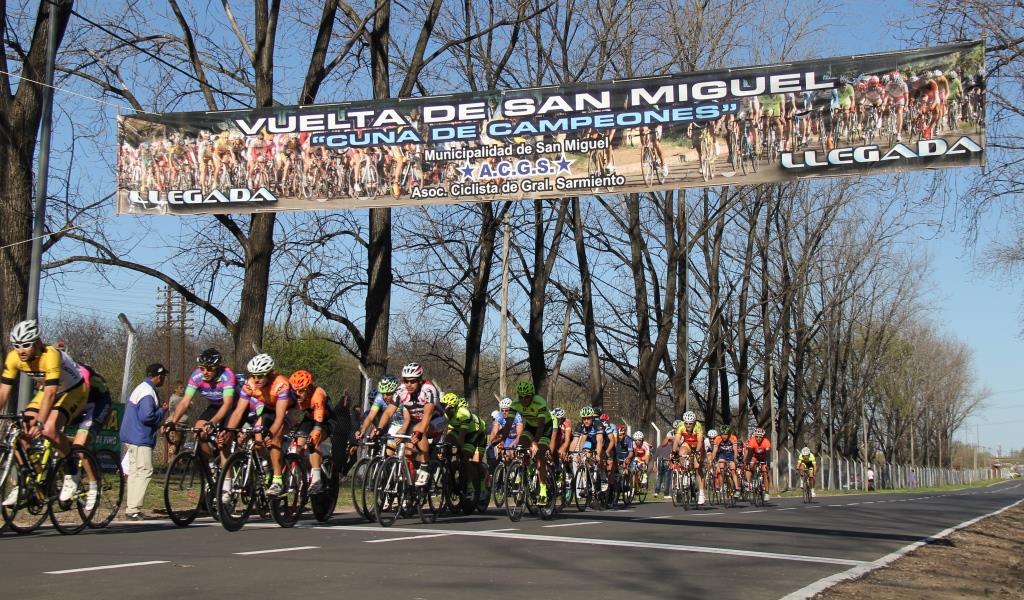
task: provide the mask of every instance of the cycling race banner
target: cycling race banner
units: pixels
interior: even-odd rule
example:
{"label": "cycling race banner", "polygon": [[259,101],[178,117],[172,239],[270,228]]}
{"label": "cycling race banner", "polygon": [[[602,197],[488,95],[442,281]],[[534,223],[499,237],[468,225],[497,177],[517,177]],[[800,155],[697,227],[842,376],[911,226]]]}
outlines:
{"label": "cycling race banner", "polygon": [[232,111],[132,115],[118,118],[118,212],[134,214],[187,214],[373,207],[640,192],[678,188],[769,183],[804,177],[830,177],[984,164],[984,45],[979,41],[932,48],[676,75],[470,94]]}

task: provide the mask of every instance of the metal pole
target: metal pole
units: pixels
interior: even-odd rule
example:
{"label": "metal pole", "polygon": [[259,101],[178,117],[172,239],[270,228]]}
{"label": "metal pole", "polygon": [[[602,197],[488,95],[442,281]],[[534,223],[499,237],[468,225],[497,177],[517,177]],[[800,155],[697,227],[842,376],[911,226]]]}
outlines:
{"label": "metal pole", "polygon": [[661,443],[661,431],[654,422],[650,422],[652,426],[656,432],[656,440],[657,444],[656,447],[660,447]]}
{"label": "metal pole", "polygon": [[772,478],[777,490],[780,489],[778,481],[778,443],[776,413],[776,400],[774,392],[774,365],[769,363],[768,389],[767,400],[769,401],[771,409],[771,438],[770,438],[772,458]]}
{"label": "metal pole", "polygon": [[124,313],[119,313],[117,317],[128,336],[126,348],[124,372],[122,384],[120,402],[125,403],[128,393],[134,359],[135,349],[135,329]]}
{"label": "metal pole", "polygon": [[499,342],[499,387],[500,395],[505,397],[507,389],[507,348],[508,293],[509,275],[510,233],[510,224],[509,215],[506,210],[503,220],[503,245],[502,268],[501,311]]}
{"label": "metal pole", "polygon": [[[42,108],[40,126],[38,168],[36,175],[35,200],[33,220],[33,235],[31,245],[29,276],[27,294],[26,319],[38,319],[41,279],[41,259],[44,230],[51,137],[54,70],[57,41],[57,3],[48,3],[48,33],[46,49],[46,59],[42,92]],[[31,380],[24,375],[20,380],[18,399],[19,410],[23,409],[31,399],[32,389]]]}

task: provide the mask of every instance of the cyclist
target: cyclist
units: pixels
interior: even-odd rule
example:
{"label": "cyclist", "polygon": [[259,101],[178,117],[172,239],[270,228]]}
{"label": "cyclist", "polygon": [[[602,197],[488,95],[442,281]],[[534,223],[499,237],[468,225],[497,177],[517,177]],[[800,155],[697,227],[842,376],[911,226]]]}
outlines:
{"label": "cyclist", "polygon": [[212,150],[212,154],[214,170],[214,176],[212,188],[217,188],[222,178],[222,173],[227,169],[233,169],[236,164],[236,158],[233,146],[233,141],[228,131],[222,131],[213,139]]}
{"label": "cyclist", "polygon": [[[857,96],[856,91],[851,81],[848,77],[842,77],[836,93],[836,108],[839,114],[835,121],[840,122],[844,120],[849,124],[856,108],[856,102]],[[849,134],[849,125],[847,132]]]}
{"label": "cyclist", "polygon": [[517,414],[522,416],[524,426],[518,440],[530,444],[537,467],[540,479],[540,502],[544,505],[547,501],[547,483],[548,479],[547,456],[553,430],[553,419],[544,398],[537,394],[533,383],[529,381],[521,381],[516,384],[517,398],[510,408],[510,414]]}
{"label": "cyclist", "polygon": [[801,449],[797,464],[798,473],[802,479],[804,472],[808,472],[808,480],[811,490],[811,498],[816,497],[814,486],[815,485],[816,463],[816,456],[811,452],[810,448],[805,446]]}
{"label": "cyclist", "polygon": [[649,144],[657,158],[658,162],[662,167],[663,177],[667,179],[669,172],[669,168],[664,156],[661,144],[663,126],[660,124],[653,128],[646,126],[640,127],[641,149],[641,158],[643,148]]}
{"label": "cyclist", "polygon": [[[275,363],[272,357],[264,352],[253,357],[247,364],[248,376],[241,388],[240,396],[229,422],[229,428],[236,428],[248,414],[249,419],[255,421],[254,430],[258,440],[265,442],[268,433],[270,438],[269,447],[273,473],[272,483],[265,492],[269,496],[279,496],[283,490],[283,453],[281,447],[282,439],[287,421],[286,414],[295,403],[295,396],[287,378],[275,372]],[[230,487],[226,479],[224,487]]]}
{"label": "cyclist", "polygon": [[[39,326],[37,320],[26,320],[16,324],[10,332],[9,340],[13,348],[6,357],[0,383],[0,412],[5,408],[19,373],[25,373],[35,381],[37,390],[23,412],[29,421],[26,432],[30,438],[46,437],[53,444],[59,456],[66,457],[71,449],[70,441],[63,433],[65,426],[82,412],[88,400],[89,389],[81,368],[70,356],[41,341]],[[61,488],[60,499],[66,502],[77,494],[80,477],[75,464],[71,464]],[[12,501],[10,497],[4,499],[4,505],[13,506],[17,500],[17,487]]]}
{"label": "cyclist", "polygon": [[727,467],[734,486],[734,497],[739,498],[739,492],[740,488],[736,465],[736,452],[739,444],[736,436],[732,434],[728,425],[723,425],[714,439],[711,456],[712,460],[711,464],[715,465],[716,471],[716,480],[721,481],[723,470]]}
{"label": "cyclist", "polygon": [[[499,400],[499,410],[492,414],[493,420],[488,439],[488,446],[496,449],[493,463],[498,458],[497,454],[502,454],[514,446],[522,433],[524,426],[521,414],[510,415],[513,400],[506,397]],[[503,437],[502,432],[506,432]]]}
{"label": "cyclist", "polygon": [[383,430],[387,426],[387,434],[392,436],[401,424],[402,412],[395,410],[392,414],[391,420],[386,423],[382,420],[374,428],[374,419],[378,416],[382,416],[390,406],[396,406],[396,394],[400,385],[398,379],[392,375],[384,375],[377,384],[377,393],[359,429],[355,434],[358,441],[370,430]]}
{"label": "cyclist", "polygon": [[[947,106],[953,106],[959,104],[963,91],[963,87],[958,75],[955,71],[950,71],[947,76],[948,85]],[[950,123],[951,128],[955,128],[959,123]]]}
{"label": "cyclist", "polygon": [[[448,423],[447,432],[458,450],[463,481],[471,481],[477,495],[487,494],[487,490],[482,488],[482,475],[479,463],[485,446],[486,424],[477,415],[470,411],[467,400],[450,392],[441,397],[441,403]],[[467,487],[464,494],[467,499],[472,498],[472,494]]]}
{"label": "cyclist", "polygon": [[573,425],[572,421],[566,418],[566,411],[562,408],[556,406],[551,412],[556,424],[552,438],[552,446],[553,452],[557,454],[560,459],[564,460],[571,444],[573,433]]}
{"label": "cyclist", "polygon": [[902,135],[904,114],[908,101],[909,91],[907,83],[903,78],[899,70],[893,69],[883,80],[888,98],[888,102],[895,112],[896,118],[896,139],[898,143],[902,141]]}
{"label": "cyclist", "polygon": [[616,463],[620,465],[630,466],[635,456],[633,440],[631,436],[627,435],[625,426],[620,423],[617,427],[616,445],[614,447],[614,452]]}
{"label": "cyclist", "polygon": [[[398,392],[397,406],[402,409],[402,424],[395,432],[403,435],[411,429],[412,441],[417,450],[418,460],[423,464],[427,463],[430,441],[439,437],[446,431],[444,412],[438,407],[442,393],[435,384],[423,378],[423,369],[418,363],[409,363],[402,368],[402,386]],[[396,410],[396,406],[390,406],[381,417],[381,423],[387,423]],[[429,474],[422,468],[417,477],[417,485],[425,485]]]}
{"label": "cyclist", "polygon": [[764,131],[767,132],[769,127],[774,123],[776,134],[777,150],[782,153],[785,149],[784,142],[784,118],[786,115],[786,98],[784,94],[770,94],[759,97],[762,109],[762,114],[764,118]]}
{"label": "cyclist", "polygon": [[596,413],[592,407],[586,406],[579,411],[580,421],[573,431],[573,440],[572,451],[579,452],[585,450],[590,450],[594,452],[597,457],[601,456],[603,449],[604,439],[601,433],[602,428],[599,424],[595,422]]}
{"label": "cyclist", "polygon": [[[77,447],[88,447],[102,429],[110,417],[112,410],[112,401],[106,379],[89,365],[80,362],[79,364],[89,390],[85,406],[78,418],[70,424],[76,431],[72,444]],[[94,507],[98,496],[98,482],[94,473],[86,473],[89,479],[85,507],[88,512]],[[91,468],[86,463],[85,468]]]}
{"label": "cyclist", "polygon": [[611,423],[609,415],[603,411],[599,417],[599,424],[604,440],[603,448],[604,452],[605,469],[603,471],[604,480],[602,482],[603,486],[602,491],[606,490],[607,482],[610,481],[614,470],[615,448],[618,441],[618,432],[616,427]]}
{"label": "cyclist", "polygon": [[651,456],[651,447],[649,443],[645,441],[643,432],[638,430],[632,433],[634,459],[631,466],[633,470],[637,470],[648,471],[649,467],[649,463]]}
{"label": "cyclist", "polygon": [[764,428],[756,427],[753,431],[751,436],[747,441],[745,445],[747,452],[747,465],[745,476],[748,488],[753,470],[756,467],[761,469],[763,474],[765,485],[765,493],[764,497],[765,501],[771,500],[768,491],[771,485],[770,477],[768,469],[770,459],[769,452],[771,446],[770,442],[765,436]]}
{"label": "cyclist", "polygon": [[329,440],[333,431],[331,402],[327,393],[323,388],[314,385],[312,375],[309,371],[301,369],[291,375],[288,381],[294,393],[298,408],[303,411],[303,419],[298,427],[297,445],[303,448],[308,440],[312,447],[309,451],[309,460],[311,468],[311,480],[308,493],[314,495],[323,492],[321,477],[322,473],[321,469],[323,452],[320,444],[325,438]]}
{"label": "cyclist", "polygon": [[703,505],[705,501],[705,495],[702,470],[701,469],[701,460],[704,438],[704,432],[703,425],[697,422],[696,416],[693,411],[686,411],[683,416],[682,423],[676,431],[676,437],[673,449],[673,457],[682,456],[685,460],[688,456],[695,470],[698,474],[697,478],[698,492],[698,505]]}
{"label": "cyclist", "polygon": [[[193,399],[197,393],[207,400],[209,406],[197,417],[195,428],[204,429],[208,424],[218,426],[225,422],[231,413],[234,403],[238,381],[233,370],[222,364],[222,354],[215,348],[207,348],[196,357],[197,367],[190,376],[182,399],[176,406],[173,414],[164,424],[165,430],[172,431],[185,415]],[[223,465],[227,459],[230,437],[229,432],[221,431],[217,436],[217,441],[220,447],[220,464]],[[208,458],[212,457],[212,450],[208,445],[205,432],[201,437],[200,451]]]}

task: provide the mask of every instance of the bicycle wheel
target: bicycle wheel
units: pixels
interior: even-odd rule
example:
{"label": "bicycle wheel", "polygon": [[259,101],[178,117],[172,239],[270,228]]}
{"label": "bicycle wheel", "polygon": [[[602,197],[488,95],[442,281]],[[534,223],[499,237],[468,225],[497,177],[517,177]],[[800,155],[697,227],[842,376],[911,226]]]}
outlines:
{"label": "bicycle wheel", "polygon": [[645,146],[642,151],[641,165],[643,178],[644,181],[647,186],[651,186],[655,178],[654,167],[653,152]]}
{"label": "bicycle wheel", "polygon": [[358,514],[367,520],[371,520],[372,508],[368,507],[365,501],[365,493],[366,481],[373,458],[368,457],[364,457],[359,459],[351,470],[350,485],[350,496],[353,506]]}
{"label": "bicycle wheel", "polygon": [[580,467],[576,471],[573,483],[574,495],[575,502],[578,512],[585,512],[590,503],[592,490],[590,479],[588,474],[588,470],[584,467]]}
{"label": "bicycle wheel", "polygon": [[311,509],[317,521],[325,524],[332,516],[337,503],[339,492],[339,475],[330,457],[324,457],[321,466],[321,480],[324,488],[322,493],[310,496]]}
{"label": "bicycle wheel", "polygon": [[495,508],[504,509],[507,499],[507,479],[506,475],[507,471],[507,466],[504,462],[500,462],[496,465],[492,480],[492,492]]}
{"label": "bicycle wheel", "polygon": [[258,471],[251,455],[247,452],[236,452],[229,457],[220,473],[215,487],[220,496],[217,506],[221,523],[227,531],[237,531],[242,528],[252,513],[256,503]]}
{"label": "bicycle wheel", "polygon": [[182,527],[188,526],[198,515],[204,496],[204,488],[206,484],[206,479],[198,456],[192,451],[187,450],[176,455],[167,470],[164,485],[164,503],[169,517],[177,526]]}
{"label": "bicycle wheel", "polygon": [[308,475],[302,457],[295,453],[288,453],[284,458],[282,477],[282,493],[270,500],[270,512],[275,522],[282,527],[291,528],[296,524],[300,517],[305,505],[307,494]]}
{"label": "bicycle wheel", "polygon": [[89,520],[88,525],[93,528],[101,528],[105,527],[116,517],[124,500],[125,486],[125,478],[118,455],[113,451],[106,449],[100,449],[96,454],[96,459],[100,470],[98,504],[95,512]]}
{"label": "bicycle wheel", "polygon": [[55,495],[52,491],[52,476],[41,480],[34,471],[23,471],[15,466],[15,472],[7,478],[3,490],[3,499],[7,499],[15,486],[19,489],[15,506],[2,506],[2,512],[4,521],[11,530],[19,534],[27,534],[36,530],[48,516],[48,501],[50,496]]}
{"label": "bicycle wheel", "polygon": [[421,522],[426,523],[435,523],[439,513],[447,509],[454,513],[456,505],[449,505],[452,484],[451,477],[447,465],[440,463],[434,463],[429,466],[430,474],[425,485],[417,487],[417,492],[421,500],[419,511]]}
{"label": "bicycle wheel", "polygon": [[636,497],[640,504],[644,504],[647,501],[649,480],[647,471],[645,467],[644,469],[638,472],[635,483]]}
{"label": "bicycle wheel", "polygon": [[808,478],[804,477],[802,482],[803,492],[803,499],[804,503],[811,503],[811,489],[809,485]]}
{"label": "bicycle wheel", "polygon": [[507,501],[506,512],[511,521],[516,522],[520,520],[526,506],[528,491],[528,484],[525,464],[520,460],[515,460],[509,465],[506,479],[507,497]]}
{"label": "bicycle wheel", "polygon": [[55,493],[49,498],[49,511],[51,522],[60,533],[67,535],[77,534],[87,526],[89,520],[96,511],[98,497],[88,498],[90,487],[95,486],[98,495],[99,479],[93,479],[90,485],[90,478],[98,477],[100,473],[98,464],[92,452],[85,448],[73,447],[71,453],[58,463],[53,475],[54,489]]}
{"label": "bicycle wheel", "polygon": [[408,489],[408,483],[405,472],[405,466],[402,459],[398,457],[390,457],[383,462],[377,472],[373,483],[374,495],[374,511],[377,521],[384,527],[389,527],[396,521],[404,506]]}
{"label": "bicycle wheel", "polygon": [[674,507],[679,507],[682,503],[683,498],[682,487],[681,474],[675,471],[674,471],[671,478],[672,503]]}

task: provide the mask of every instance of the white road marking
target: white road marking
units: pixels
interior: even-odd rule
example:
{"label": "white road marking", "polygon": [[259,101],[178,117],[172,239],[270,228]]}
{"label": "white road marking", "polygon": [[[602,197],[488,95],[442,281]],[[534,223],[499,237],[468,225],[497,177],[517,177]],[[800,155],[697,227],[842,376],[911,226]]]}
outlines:
{"label": "white road marking", "polygon": [[83,568],[70,569],[44,572],[44,574],[51,574],[55,575],[60,574],[65,574],[114,569],[161,564],[168,563],[171,561],[161,560],[149,561],[117,564]]}
{"label": "white road marking", "polygon": [[[444,537],[454,535],[453,533],[447,532],[445,533],[428,534],[409,536],[371,540],[365,541],[368,543],[379,543],[417,539]],[[516,531],[519,529],[513,528],[506,529],[501,529],[485,531],[488,533],[501,532]]]}
{"label": "white road marking", "polygon": [[861,504],[858,502],[854,502],[852,503],[848,503],[847,506],[855,506]]}
{"label": "white road marking", "polygon": [[767,509],[757,509],[759,510],[755,510],[741,511],[741,514],[745,514],[758,513],[767,512]]}
{"label": "white road marking", "polygon": [[723,512],[702,512],[700,513],[684,513],[684,515],[692,516],[697,517],[708,516],[712,516],[726,514]]}
{"label": "white road marking", "polygon": [[838,504],[830,504],[829,507],[841,507],[844,505]]}
{"label": "white road marking", "polygon": [[597,524],[602,523],[599,521],[589,521],[585,522],[578,522],[558,524],[546,525],[542,527],[548,528],[565,527],[583,525]]}
{"label": "white road marking", "polygon": [[650,520],[665,519],[674,518],[676,515],[664,515],[660,516],[644,517],[638,517],[630,520],[637,521]]}
{"label": "white road marking", "polygon": [[237,552],[232,554],[242,556],[246,556],[295,551],[318,549],[320,548],[317,546],[302,546],[298,547],[292,547],[272,549],[252,551],[242,552]]}
{"label": "white road marking", "polygon": [[873,504],[876,502],[872,501],[865,501],[862,503],[866,505],[869,504]]}
{"label": "white road marking", "polygon": [[787,511],[796,510],[800,507],[793,507],[791,508],[781,508],[775,509],[778,511]]}
{"label": "white road marking", "polygon": [[916,549],[922,546],[942,539],[954,532],[972,525],[983,519],[996,515],[1024,503],[1024,498],[1000,509],[964,522],[944,530],[934,535],[910,544],[877,560],[860,564],[840,573],[823,578],[785,596],[780,600],[805,600],[811,598],[842,581],[859,578],[874,570],[887,565]]}
{"label": "white road marking", "polygon": [[[655,543],[637,541],[588,538],[485,531],[455,530],[438,530],[437,534],[447,534],[456,536],[479,537],[588,545],[636,548],[645,548],[684,552],[773,559],[790,561],[857,566],[868,564],[862,561],[838,558],[764,552],[737,549]],[[380,527],[356,526],[345,526],[330,528],[320,528],[319,531],[348,532],[380,532]],[[402,528],[391,527],[391,531],[418,533],[424,529]]]}

